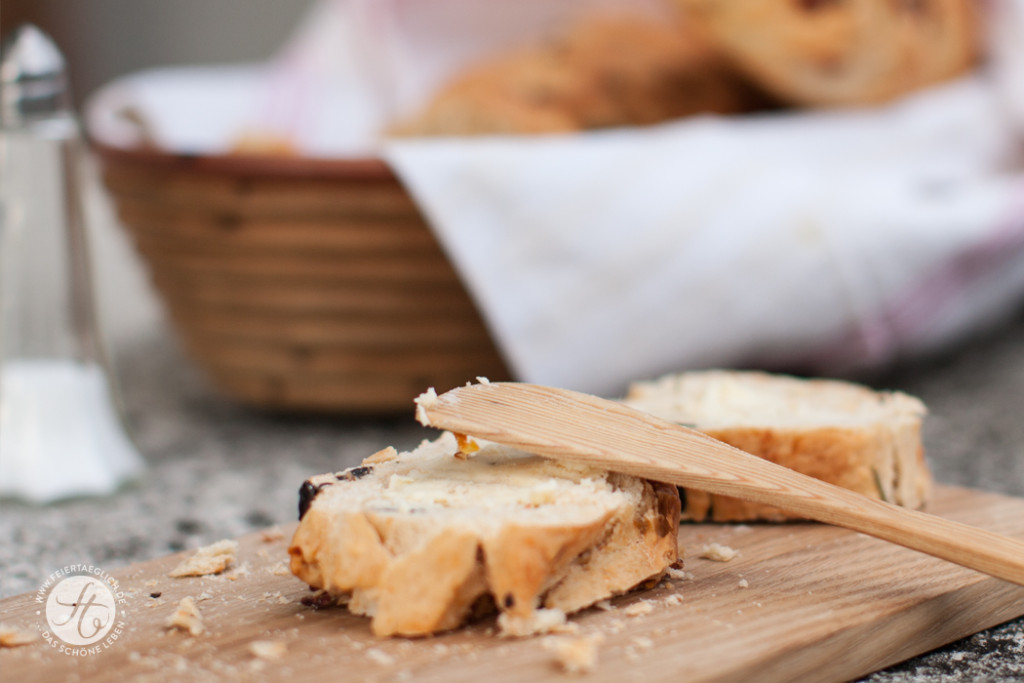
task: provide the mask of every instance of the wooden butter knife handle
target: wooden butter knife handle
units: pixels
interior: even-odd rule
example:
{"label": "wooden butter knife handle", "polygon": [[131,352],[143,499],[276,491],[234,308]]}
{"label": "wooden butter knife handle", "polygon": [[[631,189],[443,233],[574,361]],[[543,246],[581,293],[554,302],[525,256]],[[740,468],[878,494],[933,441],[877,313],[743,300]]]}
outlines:
{"label": "wooden butter knife handle", "polygon": [[572,391],[522,383],[484,383],[460,387],[439,396],[425,395],[417,399],[417,416],[423,424],[475,436],[556,459],[580,462],[600,468],[774,506],[804,517],[854,530],[956,563],[1014,583],[1024,585],[1024,541],[873,499],[796,472],[740,450],[694,430],[658,418],[613,401]]}

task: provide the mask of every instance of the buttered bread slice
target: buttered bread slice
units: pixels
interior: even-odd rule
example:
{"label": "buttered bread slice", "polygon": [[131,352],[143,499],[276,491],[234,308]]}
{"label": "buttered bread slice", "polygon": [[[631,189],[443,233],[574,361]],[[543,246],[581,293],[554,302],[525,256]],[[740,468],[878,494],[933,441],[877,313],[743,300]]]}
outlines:
{"label": "buttered bread slice", "polygon": [[[685,424],[738,448],[818,479],[902,506],[918,508],[926,503],[933,482],[925,461],[920,428],[927,409],[917,398],[898,392],[878,392],[857,384],[837,380],[809,379],[751,371],[708,370],[669,375],[653,381],[633,383],[624,399],[627,404],[661,418]],[[688,489],[684,493],[684,518],[695,520],[731,521],[784,520],[792,517],[776,508]]]}
{"label": "buttered bread slice", "polygon": [[677,534],[681,506],[675,487],[573,464],[557,462],[495,444],[479,443],[447,433],[405,454],[386,448],[352,469],[307,479],[300,492],[300,522],[290,546],[291,571],[305,582],[346,603],[352,612],[370,617],[374,634],[416,636],[454,628],[479,611],[497,608],[503,632],[515,635],[528,634],[557,619],[659,576],[678,559]]}

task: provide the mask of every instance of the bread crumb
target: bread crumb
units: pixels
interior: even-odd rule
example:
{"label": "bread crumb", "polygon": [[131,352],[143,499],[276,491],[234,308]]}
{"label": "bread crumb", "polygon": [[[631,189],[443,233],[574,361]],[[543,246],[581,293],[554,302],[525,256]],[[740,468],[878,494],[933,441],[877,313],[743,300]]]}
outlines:
{"label": "bread crumb", "polygon": [[438,396],[434,387],[429,387],[427,391],[419,395],[414,401],[416,405],[415,416],[417,420],[424,426],[430,426],[430,422],[426,412],[430,408],[437,404],[438,400]]}
{"label": "bread crumb", "polygon": [[603,599],[594,604],[593,606],[601,610],[606,611],[612,611],[616,609],[609,599]]}
{"label": "bread crumb", "polygon": [[680,568],[672,567],[671,566],[667,568],[666,573],[670,578],[678,580],[693,580],[693,574]]}
{"label": "bread crumb", "polygon": [[700,551],[698,556],[704,559],[720,562],[726,562],[731,560],[739,554],[734,548],[717,543],[710,543],[703,546]]}
{"label": "bread crumb", "polygon": [[632,639],[632,643],[638,648],[642,650],[647,650],[653,648],[654,642],[651,638],[642,636],[637,636]]}
{"label": "bread crumb", "polygon": [[166,628],[170,629],[174,628],[188,632],[193,636],[203,633],[205,629],[201,615],[192,598],[190,597],[184,597],[180,601],[175,612],[171,614],[165,623]]}
{"label": "bread crumb", "polygon": [[263,530],[260,535],[261,539],[264,543],[271,543],[284,539],[284,533],[279,527],[275,526],[268,529]]}
{"label": "bread crumb", "polygon": [[5,648],[10,648],[22,646],[30,644],[38,639],[39,635],[37,632],[23,629],[3,624],[0,624],[0,647]]}
{"label": "bread crumb", "polygon": [[641,600],[641,601],[631,604],[623,610],[624,614],[629,617],[639,617],[648,614],[653,611],[653,606],[649,601]]}
{"label": "bread crumb", "polygon": [[556,608],[548,609],[541,608],[524,617],[511,615],[507,613],[500,614],[497,621],[501,636],[519,637],[549,633],[570,633],[576,631],[576,625],[568,623],[565,611]]}
{"label": "bread crumb", "polygon": [[378,664],[385,666],[391,665],[395,663],[394,657],[376,648],[372,648],[366,651],[366,656]]}
{"label": "bread crumb", "polygon": [[261,659],[268,660],[277,660],[282,658],[287,652],[287,644],[283,641],[256,640],[250,642],[248,646],[249,651],[255,656]]}
{"label": "bread crumb", "polygon": [[232,540],[222,540],[207,546],[199,548],[192,556],[182,562],[167,575],[174,578],[209,575],[221,573],[236,560],[238,543]]}
{"label": "bread crumb", "polygon": [[741,588],[747,588],[749,587],[749,583],[745,578],[741,578],[738,583],[738,587]]}
{"label": "bread crumb", "polygon": [[569,674],[587,673],[593,670],[597,664],[598,658],[598,645],[604,639],[599,633],[590,636],[577,638],[559,637],[548,638],[542,641],[542,647],[554,655],[555,663],[561,670]]}
{"label": "bread crumb", "polygon": [[684,600],[682,594],[675,593],[668,596],[664,599],[664,603],[669,606],[677,606],[683,603]]}

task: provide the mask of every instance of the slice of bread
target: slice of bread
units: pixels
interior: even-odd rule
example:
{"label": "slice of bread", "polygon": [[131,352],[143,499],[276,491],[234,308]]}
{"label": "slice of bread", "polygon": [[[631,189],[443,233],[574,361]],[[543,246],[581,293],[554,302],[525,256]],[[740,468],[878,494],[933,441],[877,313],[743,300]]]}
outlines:
{"label": "slice of bread", "polygon": [[291,572],[310,585],[344,601],[352,612],[371,617],[371,630],[378,635],[420,636],[455,628],[482,609],[500,609],[499,623],[506,634],[521,635],[595,603],[659,576],[678,559],[677,532],[681,503],[674,487],[576,465],[557,462],[495,444],[477,443],[446,433],[406,454],[386,448],[352,469],[307,479],[300,491],[300,522],[290,546]]}
{"label": "slice of bread", "polygon": [[[685,424],[738,448],[818,479],[902,506],[918,508],[926,504],[932,481],[925,461],[920,428],[926,409],[919,399],[897,392],[877,392],[863,386],[838,380],[807,379],[749,371],[708,370],[670,375],[653,381],[633,383],[624,399],[627,404],[661,418]],[[773,521],[793,518],[779,509],[689,489],[684,492],[684,518],[696,521]]]}

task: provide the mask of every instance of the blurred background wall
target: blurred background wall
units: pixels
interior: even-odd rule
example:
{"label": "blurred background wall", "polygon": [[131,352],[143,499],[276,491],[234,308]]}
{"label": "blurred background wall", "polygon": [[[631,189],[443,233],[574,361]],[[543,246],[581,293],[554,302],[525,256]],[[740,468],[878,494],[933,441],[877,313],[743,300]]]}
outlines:
{"label": "blurred background wall", "polygon": [[95,89],[112,79],[130,72],[154,66],[257,61],[269,58],[287,37],[314,0],[1,0],[0,5],[0,33],[5,34],[22,22],[33,22],[52,36],[69,61],[75,97],[79,104]]}

